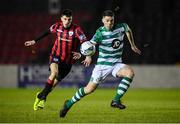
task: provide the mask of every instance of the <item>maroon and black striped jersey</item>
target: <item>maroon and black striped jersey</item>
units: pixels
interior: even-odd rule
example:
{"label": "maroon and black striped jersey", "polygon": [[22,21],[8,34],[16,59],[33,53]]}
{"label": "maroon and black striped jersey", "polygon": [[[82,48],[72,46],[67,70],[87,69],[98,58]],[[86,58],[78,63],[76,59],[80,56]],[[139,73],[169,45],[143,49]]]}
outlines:
{"label": "maroon and black striped jersey", "polygon": [[59,56],[61,61],[67,63],[67,64],[71,64],[75,63],[75,60],[73,60],[73,56],[72,51],[76,52],[80,50],[77,49],[79,48],[81,43],[87,40],[86,36],[85,35],[80,27],[72,23],[70,27],[68,28],[64,28],[62,22],[58,22],[54,24],[50,27],[50,32],[52,33],[56,33],[56,38],[51,52],[51,56]]}

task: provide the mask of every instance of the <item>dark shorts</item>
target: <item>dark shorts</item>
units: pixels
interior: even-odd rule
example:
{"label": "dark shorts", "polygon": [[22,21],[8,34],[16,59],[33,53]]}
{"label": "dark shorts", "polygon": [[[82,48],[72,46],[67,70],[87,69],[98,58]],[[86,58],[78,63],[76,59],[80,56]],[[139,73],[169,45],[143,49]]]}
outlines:
{"label": "dark shorts", "polygon": [[57,63],[58,65],[58,77],[56,78],[59,82],[60,81],[66,77],[69,73],[71,70],[72,64],[66,64],[66,63],[61,61],[60,58],[61,57],[54,56],[50,56],[50,64],[53,63]]}

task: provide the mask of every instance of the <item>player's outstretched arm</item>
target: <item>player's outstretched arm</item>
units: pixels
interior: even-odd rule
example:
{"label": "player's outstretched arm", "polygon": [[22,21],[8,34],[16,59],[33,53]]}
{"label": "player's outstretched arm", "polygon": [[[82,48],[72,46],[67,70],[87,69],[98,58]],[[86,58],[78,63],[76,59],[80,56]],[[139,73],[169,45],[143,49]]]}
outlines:
{"label": "player's outstretched arm", "polygon": [[49,29],[45,31],[36,38],[35,40],[27,41],[23,44],[26,46],[31,46],[36,44],[36,42],[38,42],[43,38],[50,34],[50,32],[51,34],[50,29]]}
{"label": "player's outstretched arm", "polygon": [[129,30],[130,31],[126,32],[126,35],[131,46],[131,48],[134,52],[139,54],[140,56],[141,52],[137,47],[135,44],[132,32],[132,31],[128,26]]}
{"label": "player's outstretched arm", "polygon": [[32,41],[27,41],[23,44],[26,46],[31,46],[35,44],[36,43],[35,40],[30,40]]}

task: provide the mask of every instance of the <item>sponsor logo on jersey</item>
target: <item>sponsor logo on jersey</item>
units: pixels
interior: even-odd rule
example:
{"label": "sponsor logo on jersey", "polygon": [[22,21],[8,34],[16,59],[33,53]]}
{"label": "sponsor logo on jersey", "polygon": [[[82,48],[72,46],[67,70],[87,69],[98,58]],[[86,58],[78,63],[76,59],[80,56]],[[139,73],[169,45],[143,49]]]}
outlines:
{"label": "sponsor logo on jersey", "polygon": [[58,37],[60,38],[57,39],[68,42],[73,41],[68,39],[62,38]]}
{"label": "sponsor logo on jersey", "polygon": [[118,39],[114,39],[112,42],[112,47],[115,49],[119,48],[122,42]]}
{"label": "sponsor logo on jersey", "polygon": [[57,32],[64,32],[61,30],[57,29]]}
{"label": "sponsor logo on jersey", "polygon": [[53,60],[54,62],[58,62],[58,58],[53,58]]}

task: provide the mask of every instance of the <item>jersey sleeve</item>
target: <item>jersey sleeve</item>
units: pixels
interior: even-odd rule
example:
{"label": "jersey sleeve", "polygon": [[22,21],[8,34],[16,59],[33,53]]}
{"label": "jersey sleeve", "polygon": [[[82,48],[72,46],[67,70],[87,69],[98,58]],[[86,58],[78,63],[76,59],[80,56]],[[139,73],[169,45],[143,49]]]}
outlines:
{"label": "jersey sleeve", "polygon": [[102,40],[102,35],[100,31],[101,30],[97,30],[96,32],[90,41],[91,42],[97,44],[101,42]]}
{"label": "jersey sleeve", "polygon": [[49,29],[45,31],[36,38],[35,39],[36,42],[40,41],[41,39],[50,34],[50,30]]}
{"label": "jersey sleeve", "polygon": [[75,31],[75,34],[78,39],[79,39],[80,43],[87,41],[87,39],[82,29],[78,26]]}
{"label": "jersey sleeve", "polygon": [[51,33],[56,33],[57,29],[59,24],[57,23],[53,24],[52,27],[51,25],[49,29]]}
{"label": "jersey sleeve", "polygon": [[126,33],[127,32],[131,29],[129,27],[126,23],[122,23],[122,24]]}

